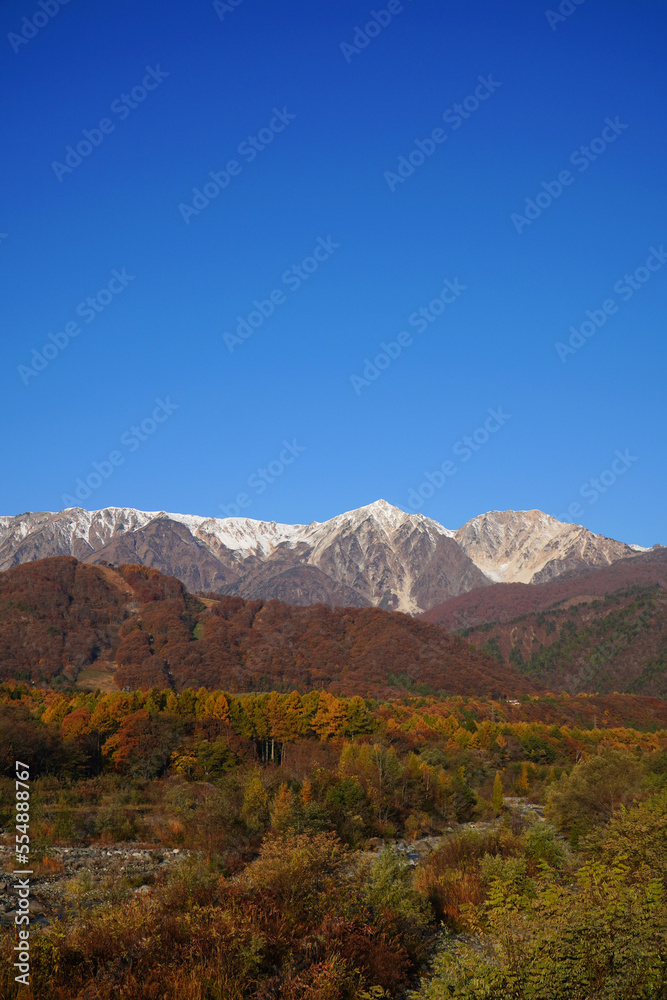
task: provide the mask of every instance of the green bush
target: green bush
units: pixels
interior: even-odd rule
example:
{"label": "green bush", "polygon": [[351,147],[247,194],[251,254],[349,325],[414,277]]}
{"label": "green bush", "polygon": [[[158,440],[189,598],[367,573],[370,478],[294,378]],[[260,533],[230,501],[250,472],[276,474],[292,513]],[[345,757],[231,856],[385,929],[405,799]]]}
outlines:
{"label": "green bush", "polygon": [[578,763],[568,777],[564,777],[550,788],[547,812],[560,829],[570,832],[572,841],[576,844],[580,835],[595,826],[609,821],[618,807],[624,806],[641,796],[645,781],[645,767],[633,754],[609,747],[602,747],[595,755]]}
{"label": "green bush", "polygon": [[547,823],[543,821],[538,821],[526,832],[526,855],[528,859],[538,862],[543,861],[553,868],[560,869],[565,866],[567,859],[567,851],[563,843],[559,841],[553,828]]}
{"label": "green bush", "polygon": [[632,880],[628,867],[619,862],[611,868],[594,861],[580,869],[574,887],[560,887],[546,880],[533,899],[507,892],[504,883],[494,882],[488,909],[492,936],[479,944],[446,944],[436,959],[433,978],[412,995],[414,1000],[595,1000],[663,1000],[667,993],[667,913],[664,889],[657,878],[641,885]]}

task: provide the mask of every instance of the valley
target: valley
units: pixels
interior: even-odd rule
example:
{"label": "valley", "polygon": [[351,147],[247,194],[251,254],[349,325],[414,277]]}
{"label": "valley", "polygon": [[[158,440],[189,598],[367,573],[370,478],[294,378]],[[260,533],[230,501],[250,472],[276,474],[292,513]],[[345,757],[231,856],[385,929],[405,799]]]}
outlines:
{"label": "valley", "polygon": [[[18,1000],[11,968],[16,921],[29,923],[31,999],[160,1000],[260,997],[324,1000],[370,997],[418,1000],[505,998],[521,948],[521,976],[537,991],[546,976],[564,998],[563,954],[574,981],[621,985],[623,1000],[659,997],[665,981],[656,942],[664,932],[667,722],[667,549],[624,545],[534,511],[485,513],[456,531],[380,502],[320,524],[284,525],[232,518],[218,520],[114,508],[1,518],[0,524],[0,823],[0,997]],[[592,929],[632,955],[610,979],[606,945],[590,947]],[[29,804],[14,823],[15,786],[29,788]],[[18,884],[10,869],[18,852],[30,868]],[[12,780],[19,759],[23,782]]]}

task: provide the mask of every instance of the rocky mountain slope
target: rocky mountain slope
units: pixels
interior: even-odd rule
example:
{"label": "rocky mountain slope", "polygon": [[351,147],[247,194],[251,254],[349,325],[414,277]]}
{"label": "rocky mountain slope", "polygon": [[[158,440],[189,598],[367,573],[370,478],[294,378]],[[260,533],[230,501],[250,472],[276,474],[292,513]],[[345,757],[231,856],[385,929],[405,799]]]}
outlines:
{"label": "rocky mountain slope", "polygon": [[596,535],[581,527],[564,524],[540,512],[491,512],[473,519],[455,532],[420,514],[408,514],[381,500],[321,523],[288,525],[237,518],[220,519],[113,507],[91,512],[80,508],[0,517],[0,570],[45,557],[68,555],[89,563],[138,563],[178,577],[191,591],[235,594],[250,599],[278,599],[294,604],[322,603],[337,606],[376,606],[417,614],[446,600],[498,581],[539,583],[636,556],[638,548]]}
{"label": "rocky mountain slope", "polygon": [[594,534],[581,526],[563,523],[539,510],[527,511],[494,511],[474,517],[456,532],[455,539],[479,569],[493,582],[522,583],[545,583],[560,576],[610,564],[635,555],[644,549]]}

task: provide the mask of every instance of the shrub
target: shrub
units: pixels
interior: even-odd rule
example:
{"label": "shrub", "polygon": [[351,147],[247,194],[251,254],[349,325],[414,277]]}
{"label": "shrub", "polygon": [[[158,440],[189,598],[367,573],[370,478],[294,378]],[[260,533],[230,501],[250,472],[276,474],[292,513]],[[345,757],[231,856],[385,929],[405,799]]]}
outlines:
{"label": "shrub", "polygon": [[534,862],[545,861],[551,868],[562,869],[567,861],[567,851],[563,843],[557,839],[554,829],[546,822],[538,821],[526,832],[526,857]]}
{"label": "shrub", "polygon": [[667,989],[667,967],[664,958],[667,942],[665,895],[657,879],[644,884],[633,883],[626,865],[617,864],[611,869],[595,862],[582,867],[574,887],[559,887],[545,882],[532,900],[509,894],[499,882],[491,896],[489,917],[494,937],[483,946],[464,944],[444,948],[436,960],[433,979],[423,984],[413,1000],[561,1000],[662,1000]]}
{"label": "shrub", "polygon": [[371,864],[370,877],[365,888],[364,898],[371,910],[377,913],[387,911],[416,927],[425,924],[429,909],[412,883],[412,870],[407,858],[402,857],[390,847],[386,847],[375,861]]}
{"label": "shrub", "polygon": [[633,754],[609,747],[602,747],[597,754],[576,764],[568,778],[564,777],[550,788],[547,811],[559,828],[571,832],[571,839],[576,843],[580,835],[595,826],[607,822],[619,806],[626,805],[641,796],[646,770]]}
{"label": "shrub", "polygon": [[522,854],[523,842],[521,837],[503,829],[495,829],[483,832],[470,831],[448,838],[416,872],[415,886],[429,901],[435,912],[436,918],[443,921],[454,930],[461,930],[468,926],[468,919],[465,915],[465,907],[479,907],[484,902],[486,887],[481,865],[484,856],[504,858],[513,857]]}

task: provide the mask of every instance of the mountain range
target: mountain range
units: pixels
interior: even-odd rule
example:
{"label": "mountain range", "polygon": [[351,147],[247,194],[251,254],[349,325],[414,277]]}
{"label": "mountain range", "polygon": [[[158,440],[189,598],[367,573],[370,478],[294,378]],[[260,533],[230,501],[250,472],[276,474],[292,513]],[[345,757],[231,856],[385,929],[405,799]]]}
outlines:
{"label": "mountain range", "polygon": [[31,561],[56,556],[72,556],[85,563],[115,565],[136,563],[180,579],[190,592],[235,595],[248,600],[277,599],[292,605],[373,606],[417,615],[462,595],[498,584],[541,584],[639,557],[646,549],[592,533],[584,527],[564,523],[540,511],[493,511],[474,518],[454,532],[422,514],[409,514],[381,499],[373,503],[323,522],[290,525],[239,518],[216,518],[112,507],[96,511],[72,508],[55,513],[43,512],[0,517],[0,571]]}

